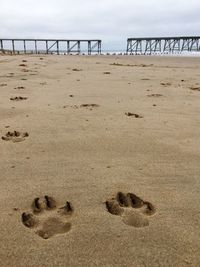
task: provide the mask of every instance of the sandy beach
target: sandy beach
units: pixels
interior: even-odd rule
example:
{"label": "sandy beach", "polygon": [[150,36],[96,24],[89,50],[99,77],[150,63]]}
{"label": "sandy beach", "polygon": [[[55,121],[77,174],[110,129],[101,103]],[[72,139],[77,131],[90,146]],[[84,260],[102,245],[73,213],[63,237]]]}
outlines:
{"label": "sandy beach", "polygon": [[185,266],[200,266],[200,211],[199,206],[200,190],[200,59],[193,57],[129,56],[86,56],[0,55],[0,223],[0,267],[85,266],[128,266],[132,267]]}

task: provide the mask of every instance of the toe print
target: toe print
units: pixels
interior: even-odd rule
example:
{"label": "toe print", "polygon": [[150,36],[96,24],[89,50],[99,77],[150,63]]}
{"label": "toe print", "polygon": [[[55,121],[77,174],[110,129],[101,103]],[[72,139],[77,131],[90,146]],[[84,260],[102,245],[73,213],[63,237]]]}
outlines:
{"label": "toe print", "polygon": [[25,226],[29,228],[34,229],[36,234],[44,239],[47,239],[54,236],[54,235],[63,234],[67,232],[71,229],[71,223],[67,221],[70,220],[71,216],[73,212],[73,208],[70,202],[67,201],[65,205],[61,208],[57,208],[56,200],[52,197],[46,195],[41,198],[38,197],[34,199],[31,207],[33,211],[29,213],[27,212],[22,213],[21,218],[22,222]]}
{"label": "toe print", "polygon": [[122,220],[125,224],[136,227],[144,227],[149,225],[149,219],[151,215],[155,214],[156,211],[154,206],[149,202],[144,200],[132,193],[129,193],[125,194],[121,192],[118,192],[116,196],[106,201],[106,207],[109,213],[123,217],[122,218]]}
{"label": "toe print", "polygon": [[36,225],[36,220],[34,218],[33,214],[29,213],[24,213],[26,212],[22,213],[22,221],[24,225],[28,227],[32,227]]}

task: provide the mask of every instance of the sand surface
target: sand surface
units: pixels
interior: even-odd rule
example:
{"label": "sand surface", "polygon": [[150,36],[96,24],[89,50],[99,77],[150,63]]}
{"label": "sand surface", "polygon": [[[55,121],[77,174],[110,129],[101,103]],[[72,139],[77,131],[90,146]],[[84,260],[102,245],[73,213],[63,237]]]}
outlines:
{"label": "sand surface", "polygon": [[[0,266],[40,267],[45,266],[140,266],[152,267],[163,266],[200,266],[200,115],[200,58],[112,56],[11,56],[0,56],[0,226]],[[139,205],[129,200],[136,195]],[[70,202],[71,209],[67,209],[66,201]],[[96,104],[90,106],[83,104]]]}

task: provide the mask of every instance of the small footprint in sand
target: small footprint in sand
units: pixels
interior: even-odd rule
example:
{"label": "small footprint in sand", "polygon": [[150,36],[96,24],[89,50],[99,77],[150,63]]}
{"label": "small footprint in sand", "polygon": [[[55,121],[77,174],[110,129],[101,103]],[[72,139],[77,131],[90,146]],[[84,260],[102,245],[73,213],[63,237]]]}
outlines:
{"label": "small footprint in sand", "polygon": [[156,93],[147,95],[149,97],[160,97],[164,95],[161,94]]}
{"label": "small footprint in sand", "polygon": [[127,112],[124,114],[127,116],[132,116],[136,118],[143,118],[143,116],[135,113]]}
{"label": "small footprint in sand", "polygon": [[30,135],[26,132],[22,133],[18,131],[9,132],[11,131],[7,132],[5,136],[2,136],[2,140],[7,141],[11,141],[15,143],[16,142],[21,142],[25,140],[25,138],[29,136]]}
{"label": "small footprint in sand", "polygon": [[200,91],[200,86],[193,86],[189,87],[189,89],[196,91]]}
{"label": "small footprint in sand", "polygon": [[10,100],[14,101],[18,101],[27,100],[28,98],[27,97],[23,97],[19,96],[20,97],[11,97]]}
{"label": "small footprint in sand", "polygon": [[22,72],[29,72],[29,70],[27,69],[21,69]]}
{"label": "small footprint in sand", "polygon": [[70,219],[73,212],[73,209],[70,202],[67,201],[65,205],[61,208],[57,208],[56,202],[54,198],[47,195],[41,198],[35,198],[33,202],[31,207],[33,211],[31,213],[23,212],[21,216],[22,223],[27,227],[35,230],[35,233],[41,237],[41,238],[46,239],[53,237],[54,235],[63,234],[67,233],[71,228],[71,223],[67,221]]}
{"label": "small footprint in sand", "polygon": [[112,73],[108,71],[104,71],[106,72],[103,72],[103,74],[110,74]]}
{"label": "small footprint in sand", "polygon": [[126,224],[132,226],[140,228],[140,227],[144,227],[149,225],[149,219],[156,211],[155,207],[149,202],[143,200],[139,197],[132,193],[129,193],[125,194],[121,192],[118,192],[116,197],[111,198],[105,202],[108,212],[114,215],[117,215],[122,217],[122,221]]}
{"label": "small footprint in sand", "polygon": [[89,107],[90,108],[99,107],[99,105],[97,104],[81,104],[80,107]]}
{"label": "small footprint in sand", "polygon": [[167,87],[167,86],[171,86],[172,84],[169,82],[161,82],[160,84]]}
{"label": "small footprint in sand", "polygon": [[13,88],[15,89],[25,89],[25,87],[23,86],[19,86],[17,87]]}
{"label": "small footprint in sand", "polygon": [[2,83],[1,85],[0,83],[0,87],[7,86],[7,84],[6,83]]}
{"label": "small footprint in sand", "polygon": [[72,71],[82,71],[82,69],[73,68]]}

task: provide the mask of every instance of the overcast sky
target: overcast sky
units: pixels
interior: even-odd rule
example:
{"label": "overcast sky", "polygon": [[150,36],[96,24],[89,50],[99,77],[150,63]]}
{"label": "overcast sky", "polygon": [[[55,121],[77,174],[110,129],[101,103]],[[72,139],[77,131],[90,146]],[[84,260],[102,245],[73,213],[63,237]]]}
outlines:
{"label": "overcast sky", "polygon": [[103,48],[114,49],[125,48],[127,37],[137,37],[193,35],[200,35],[200,0],[105,0],[13,0],[0,0],[0,37],[3,38],[49,38],[78,39],[97,38],[103,40]]}

